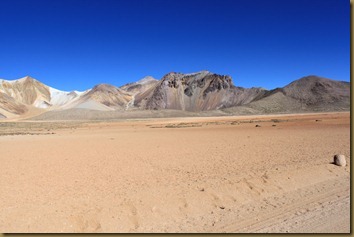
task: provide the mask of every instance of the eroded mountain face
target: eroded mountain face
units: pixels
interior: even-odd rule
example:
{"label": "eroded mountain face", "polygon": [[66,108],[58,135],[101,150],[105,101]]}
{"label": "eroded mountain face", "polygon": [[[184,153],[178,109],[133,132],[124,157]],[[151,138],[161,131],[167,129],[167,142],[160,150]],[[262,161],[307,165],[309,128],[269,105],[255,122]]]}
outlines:
{"label": "eroded mountain face", "polygon": [[[4,93],[0,92],[0,109],[5,110],[3,111],[0,110],[0,112],[5,112],[12,113],[12,114],[19,115],[24,113],[27,111],[27,107],[24,105],[18,102],[12,97]],[[2,114],[1,114],[2,116],[0,117],[6,117],[6,115]]]}
{"label": "eroded mountain face", "polygon": [[28,76],[23,78],[12,82],[7,81],[3,81],[0,84],[0,91],[11,97],[16,101],[25,105],[37,105],[38,107],[48,105],[50,105],[50,94],[49,87],[30,77]]}
{"label": "eroded mountain face", "polygon": [[251,101],[260,94],[263,93],[263,89],[246,89],[235,87],[230,76],[214,74],[207,71],[203,71],[198,73],[188,74],[175,73],[173,72],[166,75],[155,85],[155,87],[137,97],[135,103],[138,107],[146,109],[171,109],[191,111],[213,110],[240,104]]}

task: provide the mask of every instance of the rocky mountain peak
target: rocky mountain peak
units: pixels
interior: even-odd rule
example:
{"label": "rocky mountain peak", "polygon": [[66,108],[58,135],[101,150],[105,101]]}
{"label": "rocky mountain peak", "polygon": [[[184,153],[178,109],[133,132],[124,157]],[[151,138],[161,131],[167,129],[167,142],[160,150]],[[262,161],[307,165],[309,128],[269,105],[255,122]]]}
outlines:
{"label": "rocky mountain peak", "polygon": [[147,76],[143,78],[135,83],[136,84],[144,84],[146,83],[158,81],[158,80],[151,76]]}
{"label": "rocky mountain peak", "polygon": [[118,90],[118,88],[112,85],[108,84],[99,84],[95,86],[94,86],[92,90],[92,92],[114,92]]}
{"label": "rocky mountain peak", "polygon": [[21,78],[15,81],[18,81],[16,82],[28,83],[32,83],[37,82],[37,80],[30,76],[26,76],[22,78]]}

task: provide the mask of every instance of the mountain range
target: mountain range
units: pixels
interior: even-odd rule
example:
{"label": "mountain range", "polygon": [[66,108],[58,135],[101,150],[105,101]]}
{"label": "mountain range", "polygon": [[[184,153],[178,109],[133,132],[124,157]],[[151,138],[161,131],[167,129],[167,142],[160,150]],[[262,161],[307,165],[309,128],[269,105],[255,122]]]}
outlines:
{"label": "mountain range", "polygon": [[167,74],[159,80],[148,76],[136,82],[117,87],[109,84],[99,84],[86,91],[62,91],[48,86],[29,76],[16,80],[0,80],[0,118],[33,117],[42,114],[64,113],[77,110],[98,111],[104,112],[113,110],[115,114],[124,113],[128,111],[159,111],[163,110],[196,113],[206,113],[212,111],[230,114],[290,113],[308,111],[335,111],[350,110],[350,82],[337,81],[317,76],[307,76],[294,81],[284,87],[271,90],[258,87],[246,88],[234,86],[231,76],[221,75],[205,71],[195,73],[185,74],[173,72]]}

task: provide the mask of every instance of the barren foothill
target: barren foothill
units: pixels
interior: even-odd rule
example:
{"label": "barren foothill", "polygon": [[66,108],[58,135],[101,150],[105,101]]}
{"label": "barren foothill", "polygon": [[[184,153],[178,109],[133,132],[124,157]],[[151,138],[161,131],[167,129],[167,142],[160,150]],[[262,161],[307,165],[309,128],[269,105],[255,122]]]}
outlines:
{"label": "barren foothill", "polygon": [[[0,155],[2,170],[0,177],[0,231],[5,233],[42,232],[209,232],[336,233],[350,233],[350,113],[346,112],[282,115],[133,119],[128,120],[87,122],[74,121],[46,122],[40,121],[0,122]],[[345,154],[347,164],[344,168],[332,164],[334,154]]]}

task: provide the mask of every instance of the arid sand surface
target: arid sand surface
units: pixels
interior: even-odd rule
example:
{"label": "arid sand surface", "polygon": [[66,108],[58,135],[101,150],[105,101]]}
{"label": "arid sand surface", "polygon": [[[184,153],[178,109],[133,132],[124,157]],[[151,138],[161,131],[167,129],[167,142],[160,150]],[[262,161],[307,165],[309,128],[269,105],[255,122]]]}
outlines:
{"label": "arid sand surface", "polygon": [[[0,122],[0,155],[2,171],[0,177],[0,232],[215,232],[271,232],[350,233],[350,113],[343,113],[195,118],[143,119],[107,122]],[[331,163],[335,154],[345,154],[348,166],[342,168]]]}

